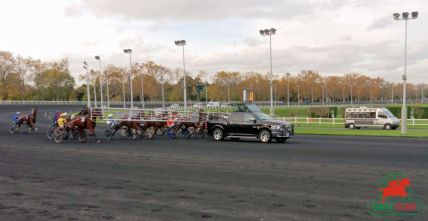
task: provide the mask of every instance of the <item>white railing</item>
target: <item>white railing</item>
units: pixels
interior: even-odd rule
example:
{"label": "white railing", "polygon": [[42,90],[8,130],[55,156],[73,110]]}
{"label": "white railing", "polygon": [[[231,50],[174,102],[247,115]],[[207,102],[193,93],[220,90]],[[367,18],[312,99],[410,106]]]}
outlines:
{"label": "white railing", "polygon": [[[316,125],[316,124],[321,125],[344,125],[345,123],[345,118],[322,118],[320,117],[316,118],[308,117],[276,117],[276,119],[280,120],[284,120],[295,124],[299,124]],[[428,119],[419,119],[411,118],[407,119],[407,125],[418,126],[428,126]]]}
{"label": "white railing", "polygon": [[[139,121],[137,122],[146,121],[154,121],[158,122],[171,120],[175,120],[181,122],[196,122],[201,121],[206,119],[206,113],[202,113],[201,116],[199,112],[191,111],[169,110],[165,110],[161,108],[151,109],[144,109],[114,108],[91,108],[91,114],[105,120],[108,119],[118,121]],[[109,118],[108,116],[112,116]]]}

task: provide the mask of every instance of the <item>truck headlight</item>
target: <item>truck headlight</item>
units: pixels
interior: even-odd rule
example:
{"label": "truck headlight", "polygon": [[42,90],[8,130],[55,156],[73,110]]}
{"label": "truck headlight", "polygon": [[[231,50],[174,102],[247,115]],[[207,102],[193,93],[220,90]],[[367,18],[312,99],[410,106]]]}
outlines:
{"label": "truck headlight", "polygon": [[271,129],[278,130],[281,128],[281,125],[273,125],[272,124]]}

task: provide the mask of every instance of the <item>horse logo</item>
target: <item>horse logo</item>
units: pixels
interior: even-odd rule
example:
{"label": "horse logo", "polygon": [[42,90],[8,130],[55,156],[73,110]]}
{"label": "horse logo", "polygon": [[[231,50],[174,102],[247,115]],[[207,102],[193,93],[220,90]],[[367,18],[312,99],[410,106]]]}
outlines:
{"label": "horse logo", "polygon": [[383,188],[379,188],[378,191],[382,192],[382,203],[384,203],[387,197],[397,197],[406,198],[408,195],[406,188],[410,186],[410,180],[407,178],[402,178],[404,179],[399,179],[393,180],[388,182],[388,186]]}
{"label": "horse logo", "polygon": [[425,211],[425,205],[423,201],[417,198],[415,198],[411,188],[411,183],[409,178],[401,173],[390,173],[385,176],[377,189],[378,199],[370,201],[368,207],[370,214],[378,216],[412,216],[419,215]]}

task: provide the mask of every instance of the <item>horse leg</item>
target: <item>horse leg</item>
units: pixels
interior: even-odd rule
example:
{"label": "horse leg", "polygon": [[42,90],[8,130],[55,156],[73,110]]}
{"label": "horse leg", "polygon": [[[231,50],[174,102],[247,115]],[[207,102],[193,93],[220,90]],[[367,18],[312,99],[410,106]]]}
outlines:
{"label": "horse leg", "polygon": [[33,130],[36,130],[35,124],[35,120],[31,120],[33,121],[30,121],[31,126]]}
{"label": "horse leg", "polygon": [[156,127],[152,126],[152,127],[154,130],[153,134],[150,136],[149,137],[150,139],[154,139],[156,135],[158,128],[159,127]]}
{"label": "horse leg", "polygon": [[141,139],[143,135],[143,131],[142,127],[138,126],[137,127],[137,134],[139,137]]}
{"label": "horse leg", "polygon": [[21,125],[22,125],[22,122],[18,122],[17,133],[19,133]]}
{"label": "horse leg", "polygon": [[97,143],[98,142],[99,144],[100,141],[97,137],[95,132],[95,128],[94,127],[90,127],[89,129],[93,136],[95,137]]}

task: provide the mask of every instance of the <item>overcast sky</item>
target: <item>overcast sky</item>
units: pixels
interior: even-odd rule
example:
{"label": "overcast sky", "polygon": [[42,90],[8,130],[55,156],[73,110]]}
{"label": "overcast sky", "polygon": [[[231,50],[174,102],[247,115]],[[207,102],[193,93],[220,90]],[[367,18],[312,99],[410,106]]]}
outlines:
{"label": "overcast sky", "polygon": [[186,68],[194,73],[203,70],[212,74],[218,70],[267,72],[269,68],[269,39],[260,35],[258,30],[273,27],[277,29],[277,34],[272,37],[273,57],[273,70],[275,74],[294,73],[309,69],[318,71],[323,75],[340,75],[344,73],[358,72],[399,82],[403,71],[404,45],[404,22],[392,20],[392,12],[412,11],[419,10],[420,18],[408,22],[408,79],[412,82],[428,82],[428,1],[421,0],[248,0],[90,0],[3,0],[0,9],[0,49],[23,55],[46,60],[52,60],[67,57],[70,62],[70,69],[73,75],[77,76],[82,73],[82,61],[87,60],[91,68],[98,69],[98,64],[93,57],[101,54],[103,65],[110,64],[126,67],[129,63],[128,57],[122,52],[123,48],[133,48],[133,62],[143,62],[151,60],[174,69],[182,66],[181,49],[174,45],[174,40],[187,39],[186,52]]}

